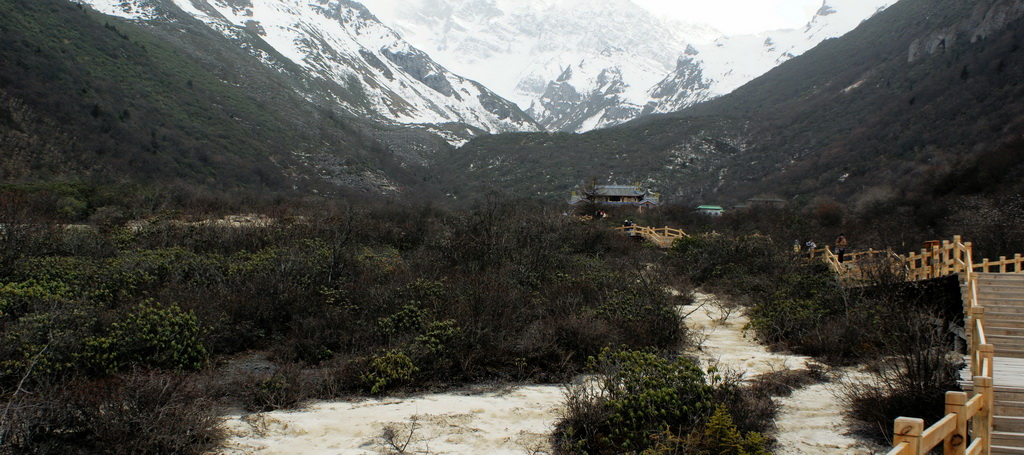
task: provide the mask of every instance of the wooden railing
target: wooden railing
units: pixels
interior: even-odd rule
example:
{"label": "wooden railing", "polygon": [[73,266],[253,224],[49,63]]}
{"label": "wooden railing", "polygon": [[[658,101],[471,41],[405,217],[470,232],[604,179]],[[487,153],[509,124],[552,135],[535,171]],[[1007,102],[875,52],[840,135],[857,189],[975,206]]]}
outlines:
{"label": "wooden railing", "polygon": [[811,258],[818,257],[827,264],[836,273],[841,285],[845,287],[863,285],[880,276],[882,272],[889,274],[898,274],[903,273],[903,258],[890,250],[877,250],[871,249],[864,251],[844,254],[844,262],[840,262],[838,257],[831,248],[827,247],[811,251]]}
{"label": "wooden railing", "polygon": [[1020,254],[1016,254],[1013,258],[1007,259],[1004,255],[997,261],[992,261],[988,259],[983,259],[979,264],[973,264],[973,271],[984,273],[1019,273],[1024,272],[1024,257]]}
{"label": "wooden railing", "polygon": [[[900,417],[894,421],[894,446],[888,455],[923,455],[942,445],[942,454],[989,454],[991,449],[991,434],[994,404],[993,375],[994,348],[986,339],[984,328],[984,309],[977,301],[977,280],[970,242],[963,243],[958,235],[952,242],[944,241],[940,244],[933,244],[931,249],[902,256],[908,280],[918,280],[960,274],[967,286],[964,303],[974,395],[969,401],[965,392],[951,391],[946,393],[945,416],[937,422],[925,429],[922,418]],[[1001,258],[999,266],[1005,269],[1009,262]],[[971,426],[970,441],[968,446],[968,422]],[[1020,261],[1015,267],[1020,271]]]}
{"label": "wooden railing", "polygon": [[689,236],[683,230],[668,227],[658,228],[643,226],[632,226],[621,226],[613,228],[629,236],[642,237],[663,248],[668,248],[677,239]]}
{"label": "wooden railing", "polygon": [[922,249],[919,253],[915,252],[909,253],[905,256],[901,256],[908,276],[908,280],[916,281],[966,273],[974,269],[973,264],[969,265],[971,242],[963,243],[960,236],[954,236],[953,241],[932,242],[931,249]]}

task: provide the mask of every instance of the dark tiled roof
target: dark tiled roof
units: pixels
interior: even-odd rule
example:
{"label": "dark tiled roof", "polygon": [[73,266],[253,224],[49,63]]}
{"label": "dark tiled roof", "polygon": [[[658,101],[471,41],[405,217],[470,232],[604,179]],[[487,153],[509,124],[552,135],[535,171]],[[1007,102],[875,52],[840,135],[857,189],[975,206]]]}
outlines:
{"label": "dark tiled roof", "polygon": [[636,197],[643,196],[647,192],[638,190],[635,186],[629,185],[597,185],[594,189],[594,195],[599,196],[605,196]]}

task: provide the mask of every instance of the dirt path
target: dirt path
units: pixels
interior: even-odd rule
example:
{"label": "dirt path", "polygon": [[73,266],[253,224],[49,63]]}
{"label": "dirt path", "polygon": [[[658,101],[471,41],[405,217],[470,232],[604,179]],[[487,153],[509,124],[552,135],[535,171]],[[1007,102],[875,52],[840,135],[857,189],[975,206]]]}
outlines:
{"label": "dirt path", "polygon": [[[252,416],[228,415],[225,426],[232,434],[227,446],[218,453],[235,454],[283,454],[306,453],[369,454],[396,452],[385,434],[408,453],[491,454],[511,454],[550,453],[549,438],[564,401],[562,387],[554,385],[508,387],[497,389],[473,388],[457,392],[341,402],[321,402],[298,411],[280,411]],[[868,454],[876,452],[876,448],[845,434],[846,429],[841,406],[832,393],[831,384],[816,384],[796,391],[792,396],[780,399],[782,408],[777,418],[779,454]],[[748,321],[739,310],[724,311],[713,296],[698,293],[695,305],[680,308],[685,313],[690,313],[686,323],[704,337],[700,350],[693,353],[704,363],[746,372],[745,377],[778,370],[804,368],[809,358],[772,352],[744,336],[742,330]]]}
{"label": "dirt path", "polygon": [[[788,397],[778,398],[781,409],[776,418],[778,446],[775,452],[779,454],[824,455],[852,455],[884,453],[885,449],[848,434],[849,426],[843,417],[844,409],[842,403],[834,395],[835,384],[831,383],[820,383],[801,388]],[[696,293],[694,304],[682,308],[684,314],[688,313],[687,325],[705,338],[696,354],[704,365],[717,364],[722,367],[745,372],[745,379],[758,374],[786,369],[805,369],[810,357],[770,352],[763,346],[744,336],[743,328],[749,321],[738,308],[732,311],[725,309],[715,297],[707,294]],[[862,374],[850,369],[837,373],[841,376]]]}
{"label": "dirt path", "polygon": [[[489,454],[513,454],[550,453],[548,437],[553,431],[563,400],[562,387],[541,385],[503,388],[499,390],[466,390],[461,392],[425,395],[407,398],[367,399],[349,402],[323,402],[292,412],[271,412],[250,419],[239,415],[229,416],[225,425],[233,435],[227,447],[218,453],[237,454],[294,454],[301,453],[374,454],[398,452],[389,439],[408,453]],[[389,432],[395,436],[385,437]]]}

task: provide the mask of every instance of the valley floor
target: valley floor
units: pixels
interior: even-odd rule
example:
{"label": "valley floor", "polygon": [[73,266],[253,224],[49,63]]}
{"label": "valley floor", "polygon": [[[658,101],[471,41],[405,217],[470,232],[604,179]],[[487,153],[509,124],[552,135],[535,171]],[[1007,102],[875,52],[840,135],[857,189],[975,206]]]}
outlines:
{"label": "valley floor", "polygon": [[[234,414],[224,423],[233,436],[219,453],[234,454],[340,453],[348,454],[407,453],[455,453],[522,454],[551,453],[548,436],[554,429],[564,398],[562,387],[555,385],[517,386],[471,388],[454,392],[350,401],[316,403],[298,411],[280,411],[261,414]],[[811,385],[796,391],[789,397],[779,399],[782,405],[776,421],[779,444],[776,454],[872,454],[886,450],[849,434],[841,403],[833,394],[834,382]],[[688,313],[687,322],[702,340],[697,355],[705,365],[717,364],[721,370],[745,371],[745,377],[785,369],[806,369],[807,357],[775,353],[745,337],[742,329],[747,322],[740,309],[728,311],[712,295],[698,294],[694,305],[682,307],[681,311]],[[846,370],[840,375],[859,375],[855,370]]]}

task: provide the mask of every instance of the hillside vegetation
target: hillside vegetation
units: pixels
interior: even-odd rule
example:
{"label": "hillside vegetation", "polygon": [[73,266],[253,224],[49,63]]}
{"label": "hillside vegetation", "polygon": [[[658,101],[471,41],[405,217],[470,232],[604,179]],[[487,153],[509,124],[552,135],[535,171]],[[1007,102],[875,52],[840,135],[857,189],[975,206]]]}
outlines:
{"label": "hillside vegetation", "polygon": [[899,200],[916,210],[936,197],[974,192],[1004,196],[1019,193],[1022,166],[1008,157],[1018,154],[1022,143],[1024,58],[1020,1],[1011,0],[978,0],[951,3],[937,0],[902,0],[841,38],[828,40],[812,50],[780,66],[729,95],[677,113],[643,118],[615,128],[578,135],[514,135],[478,138],[452,154],[444,163],[454,193],[469,191],[479,182],[495,183],[512,191],[552,198],[565,198],[570,188],[591,178],[622,182],[638,181],[680,204],[737,203],[757,194],[775,194],[807,206],[820,197],[856,205],[861,198]]}
{"label": "hillside vegetation", "polygon": [[[333,202],[291,200],[261,207],[261,213],[277,213],[277,217],[256,216],[219,220],[200,215],[168,212],[141,223],[87,227],[23,222],[24,214],[0,210],[0,390],[5,414],[0,425],[0,451],[5,453],[200,452],[221,440],[214,416],[225,406],[240,405],[254,411],[290,407],[310,398],[335,398],[349,393],[382,394],[403,387],[436,387],[480,381],[557,381],[571,378],[606,347],[673,353],[687,335],[675,307],[681,300],[664,292],[670,274],[654,265],[656,253],[602,227],[585,225],[547,206],[491,197],[465,212],[395,204],[363,209]],[[254,351],[264,353],[265,363],[231,368],[233,358]]]}
{"label": "hillside vegetation", "polygon": [[[6,43],[0,50],[0,176],[6,182],[36,182],[60,179],[180,183],[216,190],[256,189],[269,190],[358,188],[378,192],[399,182],[409,187],[423,184],[422,172],[399,166],[396,156],[409,161],[409,148],[424,152],[448,147],[439,139],[426,133],[381,126],[342,115],[326,103],[318,105],[299,97],[290,87],[298,83],[285,71],[273,72],[232,43],[183,15],[175,23],[161,26],[138,25],[107,16],[65,0],[15,1],[0,1],[0,38]],[[416,155],[411,168],[418,168],[424,157]]]}

